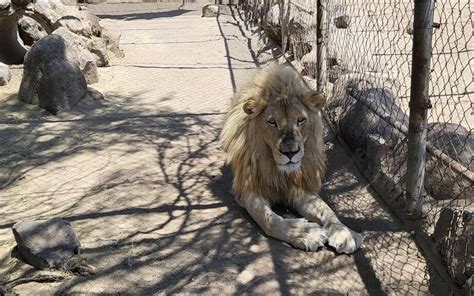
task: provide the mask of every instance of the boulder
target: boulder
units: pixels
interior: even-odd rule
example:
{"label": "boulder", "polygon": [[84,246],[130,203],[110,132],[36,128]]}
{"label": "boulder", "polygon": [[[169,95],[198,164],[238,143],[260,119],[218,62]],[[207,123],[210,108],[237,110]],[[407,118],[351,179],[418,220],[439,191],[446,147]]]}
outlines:
{"label": "boulder", "polygon": [[[361,164],[365,175],[369,178],[374,177],[380,169],[386,174],[398,182],[401,177],[405,175],[406,165],[399,166],[406,158],[406,146],[402,141],[405,137],[398,128],[408,129],[408,116],[397,106],[396,99],[397,88],[394,82],[384,77],[360,74],[346,74],[339,77],[334,85],[331,96],[326,105],[326,112],[335,125],[341,137],[350,149],[358,156],[357,161]],[[388,153],[394,150],[398,153]]]}
{"label": "boulder", "polygon": [[342,15],[335,18],[334,19],[334,24],[336,28],[340,28],[344,29],[349,27],[350,23],[350,17],[347,15]]}
{"label": "boulder", "polygon": [[87,40],[87,47],[94,57],[97,66],[102,67],[109,66],[109,58],[106,44],[103,38],[93,37],[92,38]]}
{"label": "boulder", "polygon": [[18,98],[24,102],[38,105],[56,115],[60,111],[65,110],[69,110],[81,100],[87,93],[87,85],[86,80],[79,67],[79,62],[74,54],[70,52],[68,47],[64,38],[56,34],[51,34],[35,43],[27,53],[25,57],[23,78],[20,87]]}
{"label": "boulder", "polygon": [[74,57],[74,59],[78,61],[79,67],[85,78],[88,84],[98,83],[98,76],[96,59],[93,55],[89,50],[88,46],[85,39],[78,35],[73,33],[65,28],[60,28],[56,30],[51,34],[59,35],[64,38],[67,49]]}
{"label": "boulder", "polygon": [[102,34],[101,36],[105,43],[108,51],[113,53],[116,57],[120,58],[124,58],[124,54],[119,45],[121,36],[121,32],[118,26],[113,21],[107,20],[100,20],[100,25],[102,28]]}
{"label": "boulder", "polygon": [[474,275],[474,262],[471,260],[474,253],[474,213],[472,208],[444,208],[441,212],[432,237],[435,245],[446,263],[450,275],[461,287],[465,284],[467,280]]}
{"label": "boulder", "polygon": [[102,32],[102,28],[100,24],[100,18],[98,17],[94,14],[86,7],[81,6],[79,9],[82,16],[85,21],[89,22],[91,27],[92,35],[97,37],[101,36]]}
{"label": "boulder", "polygon": [[219,5],[211,4],[206,4],[202,9],[202,17],[217,17],[219,14]]}
{"label": "boulder", "polygon": [[20,18],[18,22],[18,29],[20,37],[25,45],[31,46],[36,42],[42,38],[48,35],[42,26],[35,20],[29,17],[25,16]]}
{"label": "boulder", "polygon": [[0,86],[4,86],[5,85],[10,81],[12,76],[9,68],[8,65],[1,63],[0,64]]}
{"label": "boulder", "polygon": [[362,91],[350,90],[350,95],[353,99],[344,105],[339,123],[339,129],[343,138],[350,148],[354,150],[360,149],[365,151],[367,144],[368,135],[378,135],[391,147],[398,143],[403,137],[395,127],[395,124],[408,128],[408,116],[395,104],[395,96],[391,90],[387,88],[381,88],[375,87]]}
{"label": "boulder", "polygon": [[11,1],[9,0],[0,0],[0,12],[6,13],[6,12],[10,10],[11,5]]}
{"label": "boulder", "polygon": [[72,32],[85,37],[89,38],[101,29],[96,27],[98,23],[92,22],[89,16],[80,11],[78,7],[65,5],[59,0],[37,0],[34,7],[35,13],[42,17],[48,24],[50,28],[48,30],[53,31],[60,27],[64,27],[68,29]]}
{"label": "boulder", "polygon": [[[457,124],[436,122],[428,125],[427,140],[434,148],[438,149],[470,171],[474,172],[474,163],[472,160],[472,154],[474,150],[474,137],[472,133],[465,128]],[[449,164],[430,154],[428,154],[426,165],[426,178],[425,183],[428,193],[434,198],[438,200],[461,198],[474,196],[474,184],[461,174],[451,168]]]}
{"label": "boulder", "polygon": [[12,229],[17,245],[17,250],[19,255],[23,261],[39,269],[63,269],[80,253],[80,244],[73,229],[67,220],[56,219],[51,220],[27,220],[19,222],[13,225]]}

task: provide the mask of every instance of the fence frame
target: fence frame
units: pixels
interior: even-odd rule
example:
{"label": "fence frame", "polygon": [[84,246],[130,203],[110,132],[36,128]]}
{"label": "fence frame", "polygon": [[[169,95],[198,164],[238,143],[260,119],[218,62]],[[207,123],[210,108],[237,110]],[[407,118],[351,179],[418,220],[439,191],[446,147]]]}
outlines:
{"label": "fence frame", "polygon": [[408,149],[407,172],[406,213],[408,220],[416,224],[421,223],[421,211],[424,194],[425,165],[426,155],[427,119],[427,109],[431,108],[429,96],[432,49],[433,22],[434,8],[434,0],[415,0],[414,13],[412,62],[409,110]]}
{"label": "fence frame", "polygon": [[327,0],[317,0],[317,37],[316,42],[317,50],[316,65],[317,71],[316,69],[317,91],[322,92],[326,90],[327,78],[327,65],[326,54],[327,50],[326,45],[326,28],[325,28],[327,20]]}
{"label": "fence frame", "polygon": [[[426,195],[424,190],[426,157],[428,153],[444,155],[445,154],[432,147],[427,143],[427,110],[432,107],[429,96],[430,92],[430,80],[432,51],[433,23],[435,4],[435,0],[414,0],[414,8],[413,38],[412,55],[411,78],[409,109],[409,123],[408,130],[401,128],[408,138],[407,149],[407,158],[406,200],[404,212],[390,207],[411,232],[416,242],[439,275],[448,285],[454,295],[462,295],[467,292],[463,287],[459,287],[449,275],[446,267],[437,252],[431,238],[421,229],[423,200]],[[326,42],[327,34],[326,30],[327,16],[327,0],[317,0],[317,43],[316,72],[317,90],[322,91],[326,90],[327,80]],[[374,181],[374,189],[378,192],[383,190],[382,180]],[[350,152],[342,137],[337,137],[348,152]],[[454,169],[461,170],[455,160]],[[472,176],[463,174],[467,178]]]}

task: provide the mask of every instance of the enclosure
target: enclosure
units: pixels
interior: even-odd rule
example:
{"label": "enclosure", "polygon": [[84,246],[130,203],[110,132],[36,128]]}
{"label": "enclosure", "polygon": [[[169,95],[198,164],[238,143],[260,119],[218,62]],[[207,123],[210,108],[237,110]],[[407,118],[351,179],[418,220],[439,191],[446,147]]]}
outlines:
{"label": "enclosure", "polygon": [[[21,84],[31,67],[24,52],[32,52],[24,36],[13,60],[6,61],[1,53],[13,53],[0,39],[0,61],[9,64],[12,80],[0,90],[0,286],[25,282],[11,289],[16,294],[188,294],[355,295],[472,294],[473,252],[474,162],[473,5],[470,0],[431,1],[359,0],[259,0],[221,1],[203,18],[203,7],[211,1],[132,1],[137,3],[101,3],[82,1],[36,0],[33,6],[21,7],[29,1],[14,1],[9,10],[16,9],[14,14],[0,10],[0,20],[38,13],[46,29],[30,46],[53,34],[72,36],[67,30],[85,38],[75,42],[85,95],[71,110],[50,112],[22,100]],[[232,176],[218,141],[224,117],[234,93],[256,69],[275,59],[301,73],[307,86],[327,93],[329,98],[323,113],[328,172],[320,194],[345,224],[364,235],[363,247],[351,256],[338,255],[327,246],[316,252],[304,252],[264,235],[248,214],[235,203],[231,190]],[[70,272],[46,273],[53,282],[27,281],[45,273],[21,262],[12,251],[16,244],[11,228],[18,220],[62,218],[70,222],[81,243],[81,258],[97,268],[91,275]],[[62,86],[54,89],[60,97],[72,89],[67,78]],[[107,56],[101,50],[99,39],[105,42]],[[295,216],[292,212],[282,209],[282,216]],[[62,81],[63,74],[51,80]]]}
{"label": "enclosure", "polygon": [[[469,0],[436,1],[294,1],[240,1],[248,19],[255,23],[261,23],[267,33],[280,44],[289,61],[304,74],[316,79],[318,89],[327,91],[331,98],[325,110],[325,116],[340,138],[354,154],[360,168],[375,189],[414,233],[426,253],[443,257],[437,264],[439,268],[448,267],[449,272],[462,287],[472,274],[472,212],[474,200],[473,167],[473,95],[474,91],[472,55],[474,48],[472,18],[474,6]],[[453,234],[449,239],[439,233],[443,227],[448,227]]]}

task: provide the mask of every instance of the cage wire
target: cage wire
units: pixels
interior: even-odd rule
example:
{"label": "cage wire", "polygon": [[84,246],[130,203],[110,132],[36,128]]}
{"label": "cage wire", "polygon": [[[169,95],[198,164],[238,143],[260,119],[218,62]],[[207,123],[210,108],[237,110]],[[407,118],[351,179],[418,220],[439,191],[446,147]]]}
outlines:
{"label": "cage wire", "polygon": [[[241,0],[239,4],[246,13],[247,20],[262,26],[269,37],[278,42],[295,67],[304,75],[316,78],[319,71],[325,73],[328,83],[326,88],[330,95],[324,114],[343,142],[352,150],[361,169],[372,185],[399,216],[404,216],[407,204],[406,198],[409,116],[413,38],[414,30],[414,1],[402,0],[335,0],[321,1],[325,15],[324,22],[321,27],[326,56],[326,67],[318,70],[317,61],[317,0]],[[473,129],[474,121],[474,55],[474,41],[473,4],[468,0],[435,1],[432,37],[432,51],[429,96],[432,105],[428,113],[427,126],[427,147],[421,217],[417,218],[423,232],[429,237],[433,246],[438,248],[451,276],[461,286],[465,286],[473,272],[472,251],[474,196],[474,163],[473,159],[474,141]],[[453,252],[461,247],[461,263]]]}

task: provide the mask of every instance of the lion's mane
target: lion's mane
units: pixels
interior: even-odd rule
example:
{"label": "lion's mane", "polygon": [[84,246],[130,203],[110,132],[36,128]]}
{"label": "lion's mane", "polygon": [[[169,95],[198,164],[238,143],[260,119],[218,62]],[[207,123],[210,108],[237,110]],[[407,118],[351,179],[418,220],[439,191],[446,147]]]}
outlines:
{"label": "lion's mane", "polygon": [[285,93],[290,97],[302,99],[305,93],[309,91],[308,87],[303,83],[301,76],[289,67],[270,65],[256,72],[247,84],[240,88],[233,98],[230,109],[226,116],[225,121],[220,137],[221,144],[227,155],[227,163],[231,165],[233,173],[233,190],[238,201],[244,196],[252,192],[260,195],[274,203],[292,203],[291,199],[300,197],[307,193],[319,191],[325,170],[325,158],[323,138],[323,125],[319,112],[308,112],[313,115],[310,121],[311,127],[311,132],[305,144],[305,151],[301,164],[301,170],[286,174],[278,171],[270,149],[261,136],[262,128],[255,119],[245,113],[243,107],[248,99],[252,99],[255,104],[265,104],[277,99],[278,94]]}

